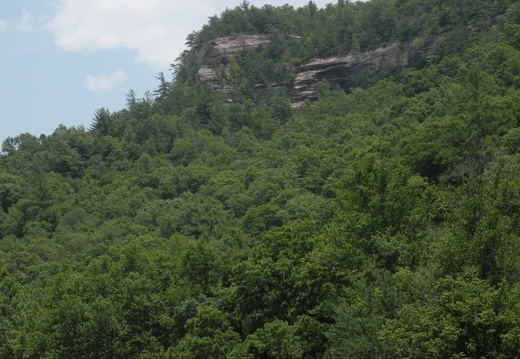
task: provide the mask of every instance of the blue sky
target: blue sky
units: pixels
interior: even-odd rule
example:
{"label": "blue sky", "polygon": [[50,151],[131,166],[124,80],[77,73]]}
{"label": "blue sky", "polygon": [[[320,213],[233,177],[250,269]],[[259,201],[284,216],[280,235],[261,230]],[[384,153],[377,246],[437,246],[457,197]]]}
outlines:
{"label": "blue sky", "polygon": [[[125,107],[125,96],[131,88],[140,96],[157,86],[156,75],[162,71],[167,79],[171,79],[170,66],[184,48],[186,36],[194,30],[199,30],[209,17],[239,5],[241,1],[209,0],[0,0],[0,141],[27,132],[34,135],[51,134],[61,123],[67,127],[84,125],[88,129],[95,110],[104,107],[115,112]],[[287,3],[295,7],[304,6],[309,1],[283,0],[260,1],[248,0],[250,4],[260,7],[267,3],[277,6]],[[320,8],[333,1],[313,0]]]}

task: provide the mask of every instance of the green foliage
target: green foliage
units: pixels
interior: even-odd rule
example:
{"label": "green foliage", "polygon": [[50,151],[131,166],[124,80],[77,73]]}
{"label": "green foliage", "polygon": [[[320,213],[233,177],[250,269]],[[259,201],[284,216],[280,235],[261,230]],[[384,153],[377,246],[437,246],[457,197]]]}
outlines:
{"label": "green foliage", "polygon": [[434,289],[433,297],[425,303],[405,305],[399,311],[396,319],[392,319],[387,322],[380,334],[382,339],[389,347],[394,357],[421,358],[499,357],[503,358],[514,357],[509,353],[502,350],[500,336],[495,329],[502,326],[500,317],[496,313],[501,310],[502,297],[506,292],[501,288],[495,289],[491,287],[484,281],[446,278],[438,282]]}
{"label": "green foliage", "polygon": [[267,359],[282,358],[295,359],[302,358],[303,351],[298,337],[296,333],[296,327],[290,326],[285,322],[281,321],[274,321],[265,325],[264,328],[258,330],[247,338],[241,345],[237,346],[229,356],[231,358],[269,358]]}
{"label": "green foliage", "polygon": [[[188,37],[188,47],[173,66],[174,81],[159,73],[157,89],[141,98],[130,90],[125,110],[96,109],[90,129],[59,126],[50,136],[24,134],[4,140],[0,157],[0,358],[515,358],[520,349],[520,181],[520,34],[520,7],[514,1],[408,0],[353,2],[341,0],[320,9],[312,1],[300,8],[264,6],[260,9],[246,2],[209,19],[208,24]],[[293,112],[289,89],[299,66],[311,58],[359,53],[391,44],[399,40],[414,49],[413,69],[381,64],[378,68],[353,68],[351,84],[323,86],[318,99]],[[263,34],[271,42],[258,50],[208,60],[233,86],[228,93],[212,93],[198,79],[201,56],[213,38],[240,34]]]}
{"label": "green foliage", "polygon": [[211,286],[216,284],[216,275],[218,272],[218,259],[212,248],[199,241],[188,247],[182,259],[182,271],[183,275],[193,287],[200,287],[203,294],[208,295]]}
{"label": "green foliage", "polygon": [[176,349],[179,358],[192,358],[196,359],[209,358],[215,359],[225,357],[239,342],[239,337],[238,333],[234,332],[224,314],[215,307],[206,307],[202,306],[198,308],[197,316],[187,321],[186,325],[188,332],[179,343]]}

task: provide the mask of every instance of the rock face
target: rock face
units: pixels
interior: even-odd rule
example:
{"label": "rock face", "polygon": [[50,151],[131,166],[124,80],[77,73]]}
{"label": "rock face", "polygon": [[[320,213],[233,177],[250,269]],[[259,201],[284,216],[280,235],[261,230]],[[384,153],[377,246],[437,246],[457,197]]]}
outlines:
{"label": "rock face", "polygon": [[223,66],[216,67],[212,65],[219,62],[222,57],[229,59],[236,55],[249,50],[257,50],[270,43],[270,41],[266,36],[258,35],[241,35],[215,38],[208,43],[195,49],[196,56],[203,66],[199,69],[197,74],[200,81],[209,89],[214,92],[231,92],[233,88],[231,81]]}
{"label": "rock face", "polygon": [[231,58],[237,54],[249,50],[258,49],[270,43],[270,41],[266,36],[260,35],[235,35],[237,36],[222,37],[216,38],[207,44],[197,49],[196,50],[197,57],[201,63],[207,63],[216,58],[223,57]]}
{"label": "rock face", "polygon": [[[304,100],[315,100],[324,81],[346,87],[354,83],[355,76],[359,74],[363,69],[374,69],[385,66],[398,66],[411,67],[418,62],[418,59],[422,61],[431,57],[431,51],[435,38],[431,37],[415,40],[414,42],[396,43],[359,54],[350,54],[319,59],[314,59],[300,66],[291,88],[289,89],[293,103],[293,108],[298,109],[302,104]],[[195,50],[199,60],[203,65],[198,72],[199,79],[212,91],[219,92],[231,92],[232,84],[224,69],[211,66],[223,57],[228,59],[244,51],[260,49],[270,43],[269,37],[260,35],[238,35],[217,38]]]}
{"label": "rock face", "polygon": [[230,92],[232,89],[231,83],[224,74],[217,74],[216,70],[209,66],[204,66],[199,69],[197,74],[200,81],[205,84],[207,88],[214,92]]}
{"label": "rock face", "polygon": [[374,69],[380,66],[388,65],[392,66],[401,65],[405,67],[409,67],[413,66],[417,59],[428,59],[431,55],[431,49],[434,39],[432,38],[422,39],[421,46],[414,49],[411,42],[405,43],[395,43],[386,47],[376,49],[356,55],[335,56],[322,59],[314,59],[300,66],[294,82],[291,94],[293,101],[297,103],[309,99],[316,99],[319,90],[322,84],[325,80],[331,83],[338,83],[344,87],[353,82],[353,77],[364,68],[370,68]]}

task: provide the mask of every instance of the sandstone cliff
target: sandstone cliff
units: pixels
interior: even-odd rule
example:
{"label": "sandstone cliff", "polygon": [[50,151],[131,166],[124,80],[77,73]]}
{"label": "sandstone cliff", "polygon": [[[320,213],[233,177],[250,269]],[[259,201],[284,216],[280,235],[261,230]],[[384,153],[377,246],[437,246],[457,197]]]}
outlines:
{"label": "sandstone cliff", "polygon": [[260,35],[243,35],[242,34],[233,36],[216,38],[203,46],[200,47],[195,50],[197,57],[201,63],[206,64],[211,62],[211,60],[216,59],[223,56],[224,57],[230,58],[241,52],[254,49],[258,49],[270,43],[270,41],[266,36]]}
{"label": "sandstone cliff", "polygon": [[[414,42],[396,43],[359,54],[349,54],[319,59],[313,59],[299,66],[297,73],[291,86],[287,89],[290,93],[295,108],[299,107],[303,101],[316,99],[319,91],[324,81],[334,84],[338,84],[345,88],[352,84],[357,74],[364,69],[375,69],[385,66],[394,66],[413,67],[419,60],[424,61],[430,57],[433,43],[435,39],[431,37],[415,40]],[[251,50],[258,50],[270,43],[269,37],[259,35],[237,35],[230,37],[221,37],[215,39],[196,50],[196,55],[202,65],[198,72],[199,79],[212,91],[223,92],[228,92],[232,90],[231,80],[223,67],[214,66],[221,57],[230,58],[244,51]],[[264,84],[256,84],[256,88],[264,88]]]}
{"label": "sandstone cliff", "polygon": [[320,59],[314,59],[300,66],[291,91],[291,95],[294,102],[303,101],[307,99],[315,99],[322,84],[325,80],[330,83],[335,83],[339,84],[343,87],[347,87],[353,82],[353,78],[364,68],[368,68],[375,69],[382,66],[398,66],[411,67],[418,62],[430,58],[434,38],[426,38],[415,42],[412,46],[412,42],[402,43],[395,43],[388,46],[355,55],[349,54],[342,56],[337,56]]}

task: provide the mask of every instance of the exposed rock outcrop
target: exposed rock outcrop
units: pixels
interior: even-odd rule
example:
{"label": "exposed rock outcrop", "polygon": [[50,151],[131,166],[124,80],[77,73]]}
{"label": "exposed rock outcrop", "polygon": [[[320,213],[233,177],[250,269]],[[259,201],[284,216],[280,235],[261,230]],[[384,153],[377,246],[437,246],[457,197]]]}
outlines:
{"label": "exposed rock outcrop", "polygon": [[229,92],[233,89],[230,82],[224,75],[226,74],[217,74],[216,70],[209,66],[204,66],[199,69],[197,74],[200,81],[205,84],[207,88],[214,92]]}
{"label": "exposed rock outcrop", "polygon": [[[431,57],[431,51],[435,38],[431,37],[415,40],[414,42],[396,43],[359,54],[350,54],[319,59],[314,59],[300,66],[291,88],[289,88],[295,109],[301,107],[303,101],[316,99],[324,81],[346,87],[355,84],[355,77],[364,69],[374,69],[385,66],[397,66],[412,67],[419,61],[423,61]],[[213,92],[229,92],[233,89],[228,75],[223,68],[212,67],[221,57],[230,58],[247,50],[257,50],[269,44],[270,40],[267,36],[257,35],[238,35],[226,37],[219,37],[195,50],[199,60],[203,65],[198,72],[199,79]],[[262,90],[267,87],[263,84],[259,84],[254,87]],[[279,83],[274,85],[267,88],[279,87]]]}
{"label": "exposed rock outcrop", "polygon": [[421,41],[420,46],[414,47],[411,42],[403,43],[395,43],[386,47],[381,48],[355,55],[350,54],[342,56],[338,56],[321,59],[314,59],[300,66],[293,85],[291,95],[294,102],[299,102],[309,99],[315,99],[324,80],[333,83],[338,83],[343,86],[348,86],[348,84],[353,82],[353,77],[363,68],[375,68],[386,65],[394,66],[401,65],[405,67],[410,67],[414,65],[418,59],[424,60],[430,58],[434,38],[426,38]]}
{"label": "exposed rock outcrop", "polygon": [[216,38],[203,46],[196,49],[197,56],[200,62],[205,64],[211,62],[211,59],[222,57],[230,58],[244,51],[258,49],[270,43],[268,36],[258,35],[247,35],[241,34],[239,35]]}

